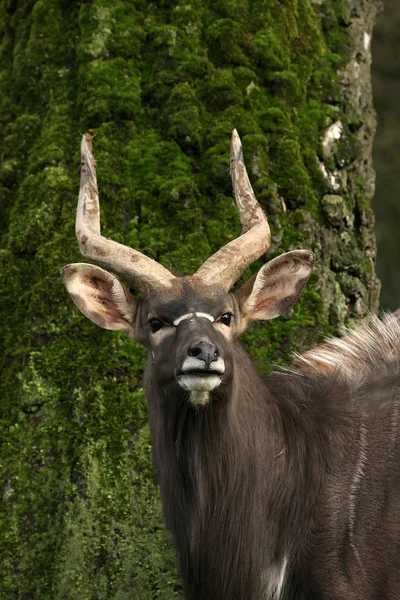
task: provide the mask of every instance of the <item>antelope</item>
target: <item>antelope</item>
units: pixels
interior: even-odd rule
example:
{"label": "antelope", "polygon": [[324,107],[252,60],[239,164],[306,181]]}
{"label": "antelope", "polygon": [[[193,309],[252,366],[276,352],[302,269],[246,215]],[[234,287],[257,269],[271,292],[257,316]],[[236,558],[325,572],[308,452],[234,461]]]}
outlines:
{"label": "antelope", "polygon": [[400,326],[395,316],[375,317],[342,339],[334,339],[294,359],[292,366],[261,376],[237,339],[251,321],[271,319],[288,312],[300,296],[316,261],[309,250],[294,250],[271,260],[234,293],[229,291],[247,267],[269,249],[271,235],[267,219],[256,199],[245,168],[240,138],[234,130],[231,147],[231,177],[243,233],[214,254],[191,276],[178,277],[144,254],[101,236],[96,170],[90,134],[82,138],[81,180],[76,220],[76,234],[82,255],[111,269],[142,296],[136,297],[112,273],[87,263],[69,264],[62,269],[62,278],[75,304],[91,321],[106,329],[124,331],[131,339],[149,349],[144,379],[154,455],[166,524],[172,535],[188,600],[399,600],[400,596],[400,345]]}

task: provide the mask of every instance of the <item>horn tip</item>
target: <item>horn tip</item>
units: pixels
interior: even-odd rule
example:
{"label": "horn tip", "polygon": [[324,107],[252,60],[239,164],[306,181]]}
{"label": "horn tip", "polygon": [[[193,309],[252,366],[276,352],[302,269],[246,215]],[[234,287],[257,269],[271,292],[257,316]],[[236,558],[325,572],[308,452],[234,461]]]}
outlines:
{"label": "horn tip", "polygon": [[234,128],[232,132],[232,136],[231,140],[232,146],[241,146],[241,140],[237,130],[235,129]]}
{"label": "horn tip", "polygon": [[64,282],[67,281],[73,272],[74,270],[74,265],[72,264],[67,264],[69,265],[65,265],[60,271],[60,274]]}
{"label": "horn tip", "polygon": [[90,133],[86,133],[82,135],[81,150],[83,152],[92,151],[92,141],[93,139]]}
{"label": "horn tip", "polygon": [[239,135],[236,129],[234,129],[232,133],[231,144],[231,160],[235,162],[243,161],[243,153],[241,140]]}

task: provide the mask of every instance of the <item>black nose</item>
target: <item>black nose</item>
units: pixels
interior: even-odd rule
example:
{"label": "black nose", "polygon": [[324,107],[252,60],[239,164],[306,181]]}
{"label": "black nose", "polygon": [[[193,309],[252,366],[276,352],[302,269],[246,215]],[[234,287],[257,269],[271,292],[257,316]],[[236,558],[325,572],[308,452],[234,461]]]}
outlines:
{"label": "black nose", "polygon": [[204,361],[206,364],[206,366],[209,366],[211,362],[218,360],[219,352],[217,347],[209,342],[203,341],[199,341],[191,344],[188,350],[188,354],[190,357],[194,357]]}

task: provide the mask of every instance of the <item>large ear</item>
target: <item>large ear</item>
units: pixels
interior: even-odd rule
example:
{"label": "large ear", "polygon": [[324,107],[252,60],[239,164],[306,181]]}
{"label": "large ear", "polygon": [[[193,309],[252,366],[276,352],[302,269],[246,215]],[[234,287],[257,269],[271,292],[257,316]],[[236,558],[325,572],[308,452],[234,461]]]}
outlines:
{"label": "large ear", "polygon": [[238,301],[244,330],[249,320],[261,320],[272,319],[282,314],[287,313],[299,298],[310,275],[316,258],[311,251],[299,250],[286,253],[274,259],[265,265],[237,291],[235,295]]}
{"label": "large ear", "polygon": [[119,281],[116,277],[99,267],[84,263],[66,265],[61,271],[61,275],[68,291],[76,305],[85,316],[101,327],[110,330],[121,330],[133,337],[134,331],[133,322],[136,309],[136,300],[130,293]]}

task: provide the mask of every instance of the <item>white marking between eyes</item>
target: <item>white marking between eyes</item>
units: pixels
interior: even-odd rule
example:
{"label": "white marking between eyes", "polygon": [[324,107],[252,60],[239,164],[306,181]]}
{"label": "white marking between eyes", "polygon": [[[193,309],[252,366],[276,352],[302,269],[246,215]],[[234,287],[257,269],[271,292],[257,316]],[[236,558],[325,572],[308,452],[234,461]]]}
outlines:
{"label": "white marking between eyes", "polygon": [[198,312],[196,312],[196,317],[201,318],[205,318],[213,322],[215,321],[214,317],[206,313]]}
{"label": "white marking between eyes", "polygon": [[198,318],[205,318],[212,322],[216,321],[215,320],[212,316],[206,313],[198,312],[194,312],[196,313],[188,313],[184,315],[181,316],[173,321],[173,324],[175,327],[179,325],[183,320],[187,319],[192,318],[195,316]]}

